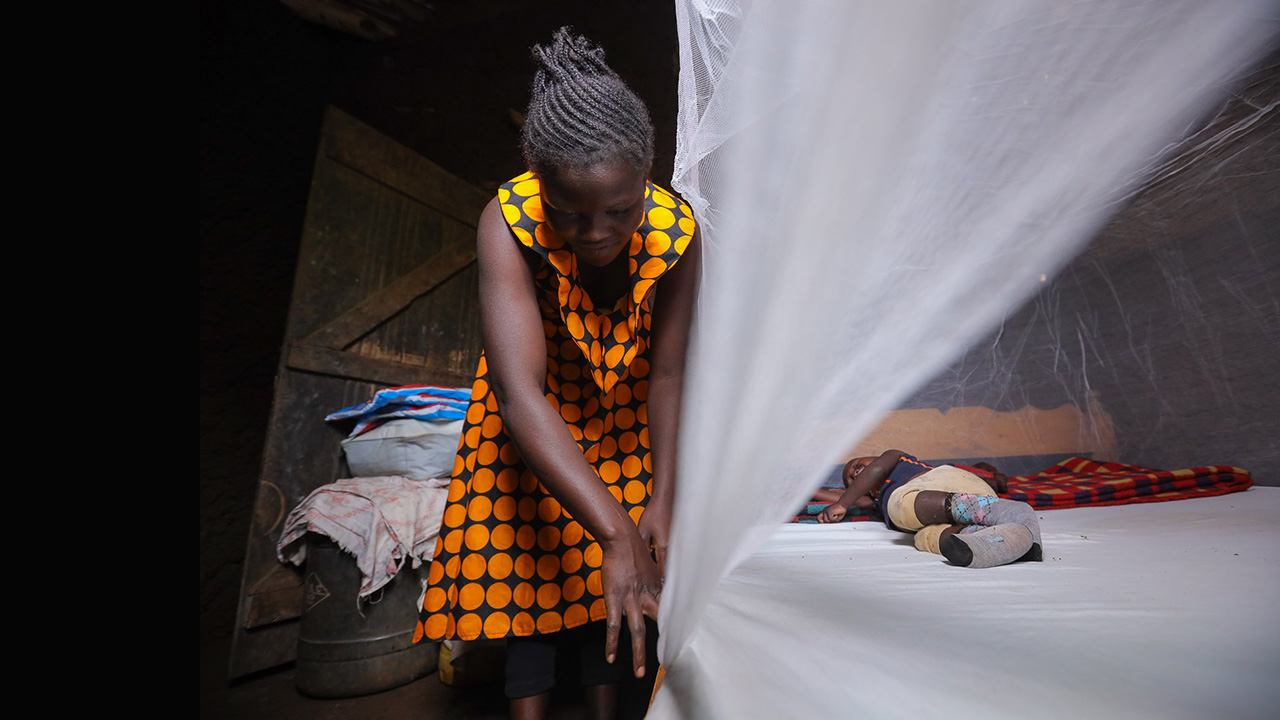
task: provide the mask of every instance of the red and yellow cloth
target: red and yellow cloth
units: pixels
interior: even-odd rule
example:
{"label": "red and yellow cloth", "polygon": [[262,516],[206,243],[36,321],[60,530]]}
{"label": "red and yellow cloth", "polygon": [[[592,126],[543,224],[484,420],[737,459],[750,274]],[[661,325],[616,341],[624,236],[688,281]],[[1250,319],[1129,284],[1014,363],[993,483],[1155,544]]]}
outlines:
{"label": "red and yellow cloth", "polygon": [[[1217,465],[1165,471],[1114,462],[1098,462],[1074,456],[1033,475],[1008,477],[1008,490],[999,497],[1025,502],[1037,509],[1050,509],[1168,501],[1219,495],[1246,490],[1254,484],[1249,471],[1231,466]],[[814,523],[828,503],[810,503],[789,522]],[[845,517],[846,522],[879,519],[871,510],[854,508]],[[989,475],[982,470],[966,466],[958,466],[980,476]]]}
{"label": "red and yellow cloth", "polygon": [[1008,492],[1001,497],[1025,502],[1037,509],[1048,509],[1167,501],[1220,495],[1247,489],[1254,484],[1249,471],[1235,467],[1219,465],[1164,471],[1113,462],[1098,462],[1074,456],[1035,475],[1009,477]]}

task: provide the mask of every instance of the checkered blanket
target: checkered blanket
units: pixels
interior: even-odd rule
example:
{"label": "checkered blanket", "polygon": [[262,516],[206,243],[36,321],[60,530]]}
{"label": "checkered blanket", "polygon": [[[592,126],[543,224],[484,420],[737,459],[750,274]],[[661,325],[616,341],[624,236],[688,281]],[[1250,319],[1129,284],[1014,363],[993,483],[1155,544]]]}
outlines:
{"label": "checkered blanket", "polygon": [[[1219,495],[1245,490],[1253,485],[1249,470],[1222,465],[1165,471],[1113,462],[1102,463],[1074,456],[1035,475],[1008,477],[1008,491],[1000,497],[1026,502],[1037,510],[1166,501]],[[829,503],[809,502],[789,523],[818,523],[817,517]],[[879,514],[869,509],[851,508],[842,521],[881,520]],[[983,470],[966,466],[957,466],[981,476],[988,476]]]}
{"label": "checkered blanket", "polygon": [[1219,495],[1245,490],[1254,484],[1249,471],[1239,468],[1219,465],[1164,471],[1112,462],[1102,463],[1074,456],[1035,475],[1008,477],[1008,493],[1001,497],[1025,502],[1037,509],[1048,509],[1167,501]]}
{"label": "checkered blanket", "polygon": [[[818,523],[818,517],[830,503],[826,502],[810,502],[796,515],[787,521],[793,523]],[[855,507],[848,509],[841,522],[880,520],[880,515],[870,508],[859,508]],[[839,492],[844,488],[825,488]]]}

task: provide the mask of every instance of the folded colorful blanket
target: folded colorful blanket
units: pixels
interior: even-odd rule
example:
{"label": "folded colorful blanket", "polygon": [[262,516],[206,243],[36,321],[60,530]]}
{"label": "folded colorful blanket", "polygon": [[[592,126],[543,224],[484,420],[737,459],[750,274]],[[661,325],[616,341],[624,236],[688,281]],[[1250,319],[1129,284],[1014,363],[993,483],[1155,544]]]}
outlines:
{"label": "folded colorful blanket", "polygon": [[449,421],[461,419],[465,416],[471,392],[469,388],[455,388],[421,385],[410,385],[379,390],[370,400],[329,414],[324,420],[331,422],[356,419],[356,423],[348,437],[354,438],[392,419],[407,418],[436,421]]}
{"label": "folded colorful blanket", "polygon": [[1210,466],[1164,471],[1113,462],[1102,463],[1074,456],[1035,475],[1008,477],[1008,493],[1001,496],[1025,502],[1037,509],[1048,509],[1167,501],[1220,495],[1247,489],[1254,484],[1249,471],[1231,466]]}

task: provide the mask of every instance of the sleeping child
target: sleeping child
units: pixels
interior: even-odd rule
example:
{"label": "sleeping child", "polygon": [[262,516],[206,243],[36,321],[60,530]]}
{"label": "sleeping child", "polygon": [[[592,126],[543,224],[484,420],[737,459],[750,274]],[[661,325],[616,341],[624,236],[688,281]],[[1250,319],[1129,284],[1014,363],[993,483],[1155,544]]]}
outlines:
{"label": "sleeping child", "polygon": [[[913,533],[916,549],[943,555],[955,565],[967,567],[990,567],[1020,560],[1042,560],[1041,536],[1037,517],[1030,506],[1022,502],[998,498],[1006,478],[989,466],[993,476],[988,479],[949,465],[933,467],[910,455],[897,450],[889,450],[877,457],[854,458],[845,465],[841,476],[845,489],[818,517],[820,523],[839,522],[851,507],[876,507],[890,529]],[[829,500],[822,492],[814,499]]]}

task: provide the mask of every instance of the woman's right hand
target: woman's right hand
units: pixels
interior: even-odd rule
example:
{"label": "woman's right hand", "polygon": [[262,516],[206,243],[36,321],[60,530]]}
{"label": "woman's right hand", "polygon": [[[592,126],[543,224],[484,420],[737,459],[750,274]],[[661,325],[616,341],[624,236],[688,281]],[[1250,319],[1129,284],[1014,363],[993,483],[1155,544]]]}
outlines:
{"label": "woman's right hand", "polygon": [[636,531],[632,530],[619,540],[608,545],[601,543],[603,554],[601,573],[604,598],[606,606],[606,660],[611,663],[615,661],[622,622],[624,614],[631,637],[633,670],[636,677],[643,677],[645,672],[646,627],[643,619],[646,615],[656,620],[662,587],[662,577],[647,548]]}
{"label": "woman's right hand", "polygon": [[638,531],[642,541],[648,546],[652,548],[652,554],[656,562],[660,575],[665,576],[665,566],[672,510],[670,502],[665,502],[657,497],[652,497],[638,523]]}

